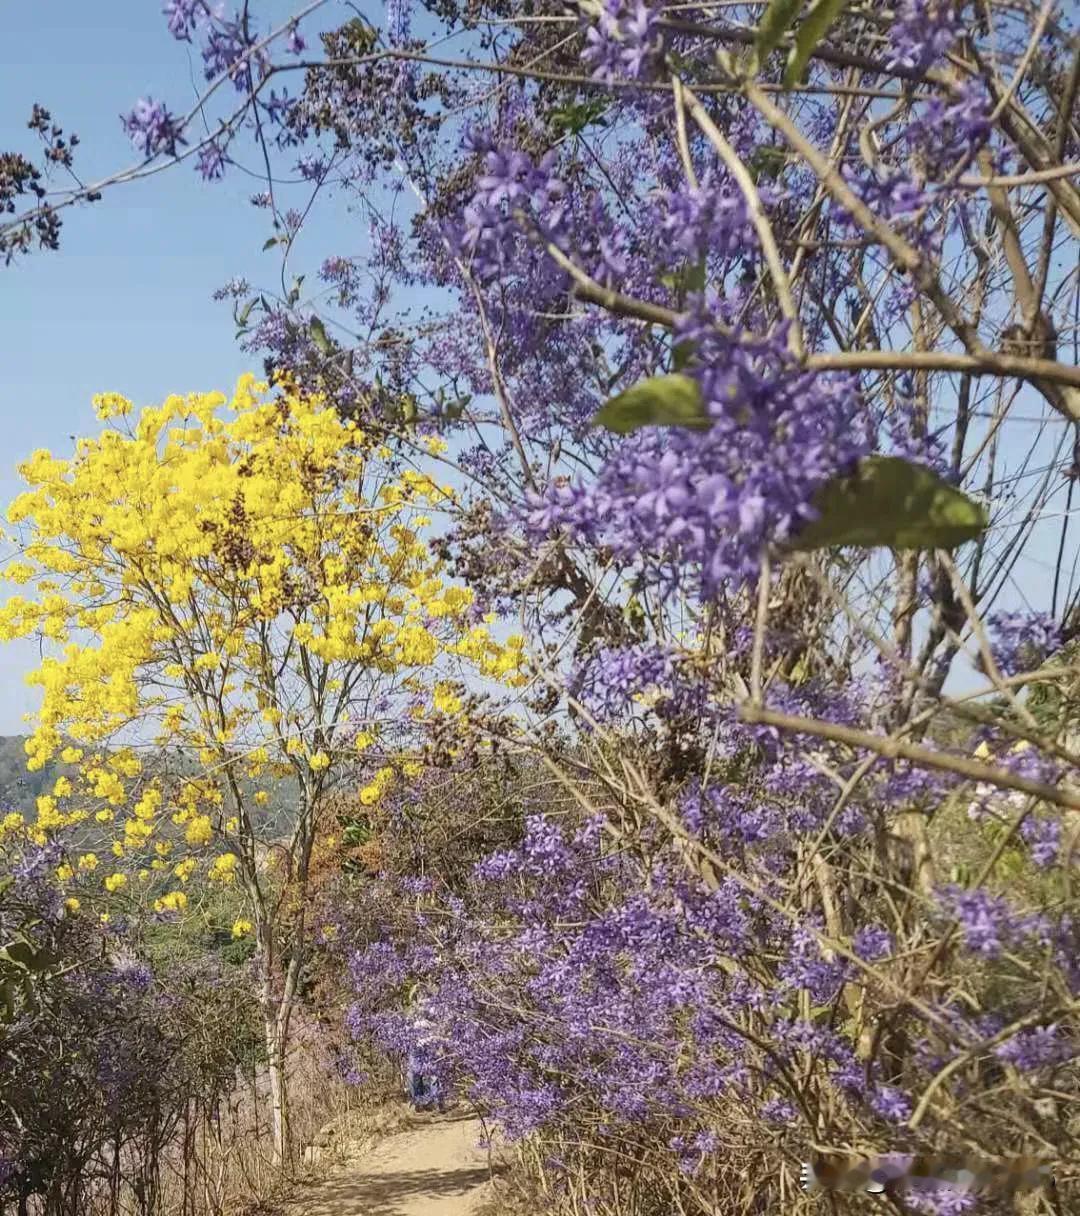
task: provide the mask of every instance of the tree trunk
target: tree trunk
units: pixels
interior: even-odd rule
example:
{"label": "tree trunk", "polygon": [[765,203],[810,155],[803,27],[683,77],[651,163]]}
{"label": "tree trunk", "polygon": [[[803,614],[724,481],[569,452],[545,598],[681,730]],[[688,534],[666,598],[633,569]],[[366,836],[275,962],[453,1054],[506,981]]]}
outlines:
{"label": "tree trunk", "polygon": [[283,1043],[278,1027],[277,1010],[268,1002],[264,1007],[264,1026],[269,1075],[272,1142],[272,1157],[274,1165],[280,1167],[285,1161],[287,1142],[287,1092]]}

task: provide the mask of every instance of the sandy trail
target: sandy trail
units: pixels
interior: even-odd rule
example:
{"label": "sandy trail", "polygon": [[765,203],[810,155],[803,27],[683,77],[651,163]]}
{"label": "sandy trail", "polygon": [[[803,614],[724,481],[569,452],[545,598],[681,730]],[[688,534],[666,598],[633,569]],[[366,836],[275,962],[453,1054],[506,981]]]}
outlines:
{"label": "sandy trail", "polygon": [[480,1121],[474,1118],[446,1116],[392,1135],[327,1177],[288,1205],[288,1216],[470,1216],[492,1196],[487,1151],[475,1147],[482,1133]]}

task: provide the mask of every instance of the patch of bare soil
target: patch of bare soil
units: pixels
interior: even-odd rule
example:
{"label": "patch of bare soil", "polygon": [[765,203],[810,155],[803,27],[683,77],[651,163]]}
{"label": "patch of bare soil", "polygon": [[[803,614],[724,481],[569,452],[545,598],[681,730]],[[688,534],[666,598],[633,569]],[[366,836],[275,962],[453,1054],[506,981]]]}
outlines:
{"label": "patch of bare soil", "polygon": [[284,1205],[283,1216],[474,1216],[492,1197],[492,1167],[487,1150],[476,1147],[483,1131],[479,1119],[463,1115],[450,1114],[412,1119],[408,1126],[367,1147],[345,1152],[345,1161]]}

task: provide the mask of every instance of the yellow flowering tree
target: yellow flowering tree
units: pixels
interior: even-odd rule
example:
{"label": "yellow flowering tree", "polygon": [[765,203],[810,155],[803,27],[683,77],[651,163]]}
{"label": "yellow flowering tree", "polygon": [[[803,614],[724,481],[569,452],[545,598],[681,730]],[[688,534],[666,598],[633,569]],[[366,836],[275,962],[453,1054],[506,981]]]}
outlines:
{"label": "yellow flowering tree", "polygon": [[[112,835],[108,853],[77,858],[61,877],[126,899],[152,876],[154,910],[184,916],[189,881],[240,882],[246,904],[233,932],[255,936],[278,1154],[284,1153],[286,1130],[284,1058],[306,944],[305,901],[313,846],[327,795],[357,768],[358,754],[378,744],[384,723],[457,712],[463,667],[493,679],[521,680],[521,639],[500,643],[470,617],[471,594],[446,582],[421,533],[451,490],[412,468],[395,471],[389,452],[319,399],[244,377],[230,402],[221,394],[174,396],[134,417],[130,401],[111,393],[95,398],[103,433],[79,441],[70,460],[40,450],[19,468],[29,487],[8,510],[22,550],[4,573],[33,591],[12,597],[0,612],[0,639],[39,635],[49,651],[29,678],[42,692],[27,752],[30,769],[60,759],[70,772],[42,797],[27,832],[39,842],[75,823]],[[296,794],[284,820],[268,816],[269,784],[288,780]],[[377,801],[394,779],[394,764],[384,764],[359,793],[363,802]],[[179,751],[189,764],[174,772],[164,760]]]}

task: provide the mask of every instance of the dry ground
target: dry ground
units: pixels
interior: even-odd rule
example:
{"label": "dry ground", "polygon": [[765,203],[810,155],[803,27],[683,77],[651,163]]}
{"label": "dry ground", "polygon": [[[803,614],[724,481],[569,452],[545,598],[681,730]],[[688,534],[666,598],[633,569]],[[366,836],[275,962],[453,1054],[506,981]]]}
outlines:
{"label": "dry ground", "polygon": [[346,1153],[343,1164],[327,1167],[326,1176],[297,1194],[284,1206],[284,1216],[472,1216],[493,1197],[488,1152],[475,1146],[483,1133],[480,1120],[466,1115],[415,1117],[409,1125],[371,1146]]}

